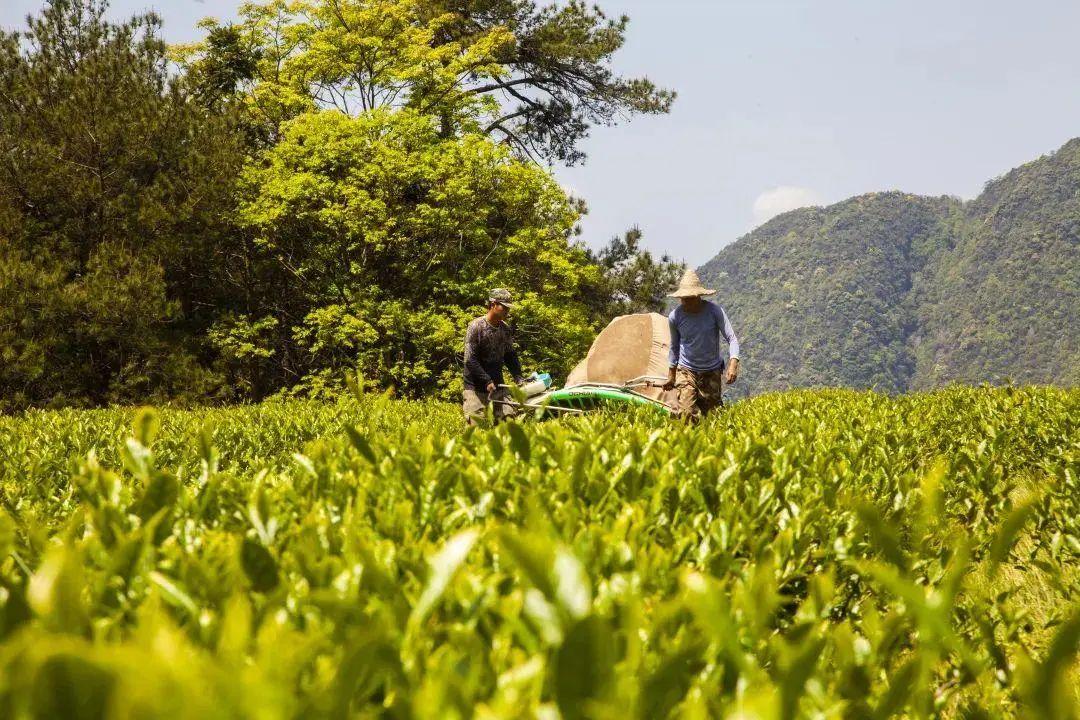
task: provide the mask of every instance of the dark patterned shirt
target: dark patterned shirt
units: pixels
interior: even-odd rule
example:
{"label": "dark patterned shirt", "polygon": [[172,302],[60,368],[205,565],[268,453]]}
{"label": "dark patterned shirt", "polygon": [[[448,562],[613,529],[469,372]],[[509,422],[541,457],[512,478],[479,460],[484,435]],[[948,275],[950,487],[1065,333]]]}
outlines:
{"label": "dark patterned shirt", "polygon": [[521,377],[522,371],[518,357],[513,345],[513,334],[509,326],[504,323],[496,326],[491,324],[484,315],[469,323],[465,339],[465,355],[464,384],[467,389],[485,389],[490,381],[498,385],[503,382],[502,366],[508,367],[514,377]]}

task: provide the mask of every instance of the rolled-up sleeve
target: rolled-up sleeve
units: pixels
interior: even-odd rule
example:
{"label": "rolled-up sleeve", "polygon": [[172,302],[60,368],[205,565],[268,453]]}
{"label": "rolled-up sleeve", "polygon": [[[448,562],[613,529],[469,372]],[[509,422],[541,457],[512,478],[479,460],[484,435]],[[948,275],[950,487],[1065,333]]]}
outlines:
{"label": "rolled-up sleeve", "polygon": [[734,331],[730,321],[723,308],[721,306],[720,311],[722,318],[722,325],[724,337],[729,346],[729,359],[739,359],[740,351],[740,347],[739,340]]}
{"label": "rolled-up sleeve", "polygon": [[668,319],[671,339],[669,349],[669,367],[677,367],[680,357],[680,348],[681,338],[676,320],[673,312]]}

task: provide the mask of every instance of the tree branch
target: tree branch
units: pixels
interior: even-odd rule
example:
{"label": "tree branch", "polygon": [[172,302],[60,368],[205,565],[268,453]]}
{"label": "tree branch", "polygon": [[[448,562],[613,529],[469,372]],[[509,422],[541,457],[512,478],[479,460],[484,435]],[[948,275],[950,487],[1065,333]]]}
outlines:
{"label": "tree branch", "polygon": [[499,130],[507,136],[507,139],[517,146],[532,162],[539,164],[539,162],[527,144],[523,141],[514,133],[499,123],[494,123],[488,130]]}
{"label": "tree branch", "polygon": [[533,110],[530,108],[524,108],[513,113],[501,117],[494,121],[485,128],[484,133],[486,134],[495,129],[499,129],[505,131],[501,124],[509,120],[528,114]]}
{"label": "tree branch", "polygon": [[505,82],[493,83],[475,88],[468,89],[467,92],[471,94],[479,94],[512,87],[525,84],[536,84],[545,81],[545,78],[537,77],[527,77]]}

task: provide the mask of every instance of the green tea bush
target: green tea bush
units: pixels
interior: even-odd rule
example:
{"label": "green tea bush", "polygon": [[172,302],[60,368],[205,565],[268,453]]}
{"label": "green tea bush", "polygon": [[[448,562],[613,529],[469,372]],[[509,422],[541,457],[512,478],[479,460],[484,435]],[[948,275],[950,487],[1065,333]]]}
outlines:
{"label": "green tea bush", "polygon": [[848,391],[798,391],[741,401],[695,428],[644,413],[612,413],[467,431],[455,406],[361,395],[334,403],[291,401],[197,412],[133,410],[38,412],[0,419],[0,718],[620,718],[1076,718],[1080,629],[1080,390],[955,388],[933,393],[895,397]]}

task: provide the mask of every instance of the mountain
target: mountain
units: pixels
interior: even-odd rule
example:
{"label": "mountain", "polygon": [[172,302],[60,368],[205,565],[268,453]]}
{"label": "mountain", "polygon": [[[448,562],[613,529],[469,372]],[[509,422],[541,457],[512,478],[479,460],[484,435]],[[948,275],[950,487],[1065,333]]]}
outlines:
{"label": "mountain", "polygon": [[1054,152],[990,182],[978,198],[968,203],[949,197],[929,198],[897,192],[872,193],[823,208],[803,208],[776,217],[724,249],[698,271],[708,286],[715,287],[743,342],[743,394],[799,386],[837,385],[895,391],[934,387],[953,382],[1080,383],[1080,141],[1076,139]]}
{"label": "mountain", "polygon": [[1057,152],[1016,169],[988,184],[983,194],[967,206],[967,222],[960,226],[951,250],[941,254],[916,289],[921,331],[912,339],[917,364],[910,384],[914,389],[936,386],[948,382],[999,382],[1007,378],[1026,383],[1080,384],[1080,138],[1070,141]]}

